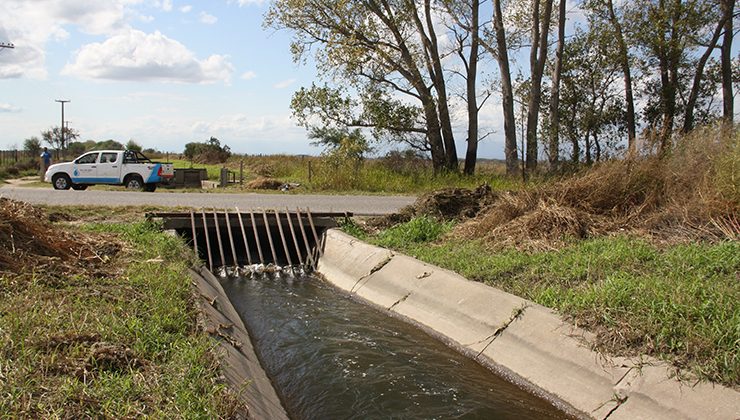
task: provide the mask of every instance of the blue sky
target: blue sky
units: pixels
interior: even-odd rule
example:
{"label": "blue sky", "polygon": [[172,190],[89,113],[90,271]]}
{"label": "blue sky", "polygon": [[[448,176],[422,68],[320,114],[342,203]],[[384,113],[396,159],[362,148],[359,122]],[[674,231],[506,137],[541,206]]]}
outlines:
{"label": "blue sky", "polygon": [[23,145],[23,139],[60,124],[61,110],[55,99],[71,99],[65,107],[65,119],[81,133],[81,138],[100,140],[111,138],[124,142],[133,139],[144,146],[171,151],[181,151],[185,143],[215,136],[236,151],[246,153],[319,153],[316,148],[309,146],[304,130],[291,122],[289,105],[292,92],[302,85],[309,85],[315,76],[313,67],[293,64],[289,51],[289,33],[262,30],[262,17],[268,4],[257,1],[186,1],[109,0],[93,2],[82,0],[4,0],[0,5],[0,41],[15,43],[15,49],[5,49],[0,55],[0,149]]}

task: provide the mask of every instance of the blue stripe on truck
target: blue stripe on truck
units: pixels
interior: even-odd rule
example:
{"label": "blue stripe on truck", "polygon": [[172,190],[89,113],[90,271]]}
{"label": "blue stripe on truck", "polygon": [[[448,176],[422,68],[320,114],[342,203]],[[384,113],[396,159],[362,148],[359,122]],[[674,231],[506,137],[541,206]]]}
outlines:
{"label": "blue stripe on truck", "polygon": [[72,177],[71,180],[73,183],[80,184],[120,184],[120,180],[117,178],[103,178],[93,177],[89,178],[79,177]]}
{"label": "blue stripe on truck", "polygon": [[147,183],[157,183],[161,181],[161,177],[158,175],[161,164],[157,162],[153,168],[148,179],[144,182]]}

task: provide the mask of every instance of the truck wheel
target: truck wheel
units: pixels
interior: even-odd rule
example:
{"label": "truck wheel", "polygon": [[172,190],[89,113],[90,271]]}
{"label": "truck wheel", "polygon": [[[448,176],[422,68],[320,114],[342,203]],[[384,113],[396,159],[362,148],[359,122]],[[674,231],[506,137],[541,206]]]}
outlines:
{"label": "truck wheel", "polygon": [[156,189],[157,185],[154,183],[145,183],[143,188],[145,192],[154,192]]}
{"label": "truck wheel", "polygon": [[74,184],[74,182],[71,186],[72,189],[75,190],[79,191],[86,190],[88,187],[88,185],[84,184]]}
{"label": "truck wheel", "polygon": [[143,189],[144,185],[142,178],[138,175],[130,175],[127,179],[125,183],[126,188],[132,190],[141,190]]}
{"label": "truck wheel", "polygon": [[52,178],[52,182],[54,189],[59,190],[68,190],[71,186],[71,181],[68,175],[63,173],[58,173],[60,174],[55,174]]}

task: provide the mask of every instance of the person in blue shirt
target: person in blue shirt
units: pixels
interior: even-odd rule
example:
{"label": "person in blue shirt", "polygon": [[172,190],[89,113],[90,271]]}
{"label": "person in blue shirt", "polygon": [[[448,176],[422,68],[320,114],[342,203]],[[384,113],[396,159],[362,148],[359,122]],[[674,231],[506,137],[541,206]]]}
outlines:
{"label": "person in blue shirt", "polygon": [[50,165],[51,165],[51,154],[47,149],[45,146],[40,156],[41,159],[40,176],[42,182],[44,181],[44,177],[45,173]]}

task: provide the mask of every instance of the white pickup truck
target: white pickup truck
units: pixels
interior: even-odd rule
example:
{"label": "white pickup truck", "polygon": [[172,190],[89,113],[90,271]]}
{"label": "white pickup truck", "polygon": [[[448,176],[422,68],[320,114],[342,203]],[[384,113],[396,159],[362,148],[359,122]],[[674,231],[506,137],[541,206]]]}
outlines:
{"label": "white pickup truck", "polygon": [[98,184],[121,185],[133,190],[154,191],[159,183],[168,180],[175,175],[172,163],[164,163],[154,162],[138,151],[128,150],[101,150],[88,152],[78,157],[74,161],[54,164],[49,167],[45,174],[45,180],[52,183],[54,189],[63,190],[71,188],[75,190],[83,190],[92,185]]}

